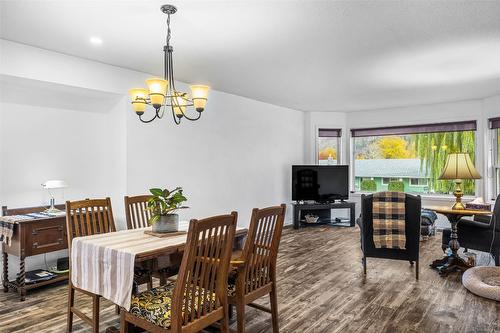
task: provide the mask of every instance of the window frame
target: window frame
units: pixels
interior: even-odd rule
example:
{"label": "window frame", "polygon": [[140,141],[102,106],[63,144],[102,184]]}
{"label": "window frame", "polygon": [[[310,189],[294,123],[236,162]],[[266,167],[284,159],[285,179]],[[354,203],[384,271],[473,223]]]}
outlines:
{"label": "window frame", "polygon": [[[398,128],[416,128],[426,125],[421,125],[413,123],[406,124],[395,126],[371,126],[356,128],[347,128],[348,134],[347,139],[349,143],[348,159],[349,163],[350,177],[350,188],[351,194],[358,195],[362,194],[364,192],[356,190],[355,177],[355,144],[354,142],[357,136],[353,136],[353,131],[373,129]],[[478,132],[482,130],[478,126],[478,119],[469,119],[460,120],[456,122],[442,122],[443,125],[456,123],[459,124],[465,124],[475,122],[474,136],[474,148],[475,158],[477,160],[478,144]],[[423,197],[432,198],[438,200],[447,200],[455,197],[451,194],[431,193],[421,193],[420,196]],[[477,182],[475,182],[475,194],[472,196],[466,195],[465,198],[469,197],[472,198],[480,196],[484,194],[483,191]],[[494,176],[495,180],[493,191],[496,191],[496,171]],[[422,134],[420,133],[405,133],[408,134]],[[493,149],[497,149],[498,147],[494,145]],[[378,135],[382,137],[387,135]],[[474,163],[478,163],[475,159]],[[500,163],[499,168],[500,170]]]}
{"label": "window frame", "polygon": [[334,137],[329,137],[331,138],[335,138],[337,142],[337,165],[341,165],[342,163],[342,149],[344,130],[341,128],[333,126],[316,126],[315,128],[314,155],[315,165],[320,165],[319,161],[319,151],[320,153],[319,146],[320,137],[319,135],[320,129],[329,129],[333,130],[340,131],[340,136]]}
{"label": "window frame", "polygon": [[[387,186],[388,186],[390,182],[395,181],[402,181],[401,179],[403,178],[393,177],[380,177],[382,178],[381,180],[381,184]],[[389,182],[384,182],[384,179],[389,179]]]}
{"label": "window frame", "polygon": [[498,161],[499,157],[499,151],[498,147],[499,143],[498,141],[500,137],[499,136],[498,134],[500,130],[500,128],[490,128],[490,131],[493,131],[492,140],[491,142],[492,146],[492,150],[493,154],[492,163],[491,162],[493,174],[492,176],[493,182],[492,190],[495,198],[499,195],[499,183],[500,178],[498,174],[500,170],[500,165]]}
{"label": "window frame", "polygon": [[[415,187],[424,187],[428,186],[429,180],[428,182],[428,178],[410,178],[410,180],[409,185]],[[425,180],[425,184],[419,184],[420,179],[421,180]],[[417,184],[412,184],[412,180],[417,180]]]}

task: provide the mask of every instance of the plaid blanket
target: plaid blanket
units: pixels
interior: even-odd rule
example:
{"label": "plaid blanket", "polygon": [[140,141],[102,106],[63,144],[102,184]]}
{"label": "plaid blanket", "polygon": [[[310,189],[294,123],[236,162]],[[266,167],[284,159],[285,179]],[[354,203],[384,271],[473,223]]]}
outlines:
{"label": "plaid blanket", "polygon": [[9,219],[6,217],[0,217],[0,243],[3,242],[10,246],[11,245],[11,241],[14,231],[15,222],[13,220]]}
{"label": "plaid blanket", "polygon": [[405,193],[397,192],[381,192],[373,194],[373,205],[372,209],[373,219],[373,240],[376,248],[406,249],[405,226]]}

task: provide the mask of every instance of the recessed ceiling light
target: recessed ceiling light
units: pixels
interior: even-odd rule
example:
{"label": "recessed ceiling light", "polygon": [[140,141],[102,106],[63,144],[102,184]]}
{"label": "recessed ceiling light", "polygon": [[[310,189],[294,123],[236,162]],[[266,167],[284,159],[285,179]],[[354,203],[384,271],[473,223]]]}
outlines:
{"label": "recessed ceiling light", "polygon": [[97,37],[92,37],[91,36],[90,41],[93,45],[100,45],[104,42],[103,41],[101,38]]}

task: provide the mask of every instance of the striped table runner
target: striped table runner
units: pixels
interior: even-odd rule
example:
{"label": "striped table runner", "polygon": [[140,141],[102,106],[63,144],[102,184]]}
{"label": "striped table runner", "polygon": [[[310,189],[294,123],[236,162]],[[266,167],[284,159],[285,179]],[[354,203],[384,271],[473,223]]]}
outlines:
{"label": "striped table runner", "polygon": [[140,253],[152,251],[170,246],[181,246],[186,243],[187,234],[163,238],[157,237],[143,233],[151,227],[132,230],[126,230],[103,234],[73,238],[71,252],[71,280],[74,286],[101,296],[128,310],[130,305],[133,283],[135,256]]}
{"label": "striped table runner", "polygon": [[[135,257],[140,254],[163,249],[170,246],[179,247],[185,245],[187,238],[187,234],[161,238],[143,233],[146,229],[151,231],[151,227],[132,230],[126,230],[109,233],[74,238],[71,245],[71,283],[76,287],[101,296],[128,310],[130,306],[133,283]],[[180,222],[180,230],[188,231],[188,222]],[[245,230],[245,228],[237,228],[237,230]]]}

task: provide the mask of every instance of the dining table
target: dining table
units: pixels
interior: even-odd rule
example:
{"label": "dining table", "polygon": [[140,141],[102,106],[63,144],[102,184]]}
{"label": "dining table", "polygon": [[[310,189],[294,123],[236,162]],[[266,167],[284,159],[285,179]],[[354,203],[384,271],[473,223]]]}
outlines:
{"label": "dining table", "polygon": [[[71,282],[75,287],[105,298],[117,305],[128,310],[130,306],[133,287],[134,271],[134,266],[138,263],[170,255],[182,255],[187,239],[188,222],[182,222],[179,227],[180,232],[172,233],[172,235],[158,237],[151,232],[151,227],[126,230],[80,237],[75,237],[72,242],[70,251],[71,261],[70,270]],[[237,251],[242,249],[247,232],[246,228],[239,227],[236,229],[233,250]]]}

